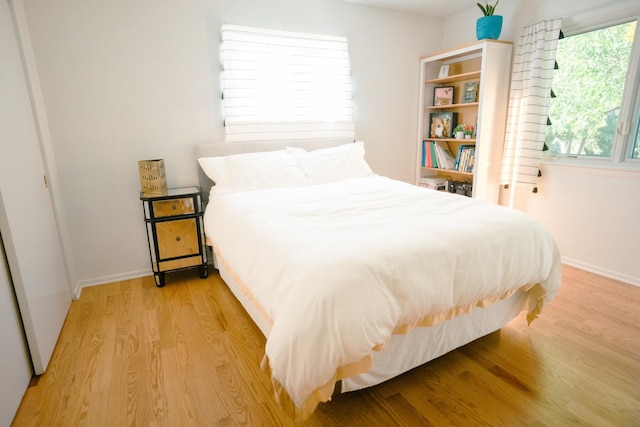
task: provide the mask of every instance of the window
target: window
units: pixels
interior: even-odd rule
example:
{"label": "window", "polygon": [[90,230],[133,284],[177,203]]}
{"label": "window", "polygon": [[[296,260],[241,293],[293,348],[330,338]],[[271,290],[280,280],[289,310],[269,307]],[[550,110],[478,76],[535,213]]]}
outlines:
{"label": "window", "polygon": [[226,139],[230,142],[261,140],[334,138],[354,138],[354,132],[348,48],[347,39],[342,37],[286,32],[229,25],[223,25],[221,30],[222,40],[221,52],[223,68],[222,78],[224,115]]}
{"label": "window", "polygon": [[640,10],[635,5],[635,15],[628,13],[614,24],[605,25],[601,22],[594,28],[585,29],[575,24],[570,32],[564,29],[565,37],[559,41],[556,59],[559,68],[554,72],[553,91],[556,96],[552,101],[549,116],[551,124],[547,129],[545,142],[551,154],[558,157],[607,160],[614,163],[630,162],[640,158],[640,98],[638,94],[638,82],[640,75],[637,64],[640,57],[640,28],[637,17]]}
{"label": "window", "polygon": [[632,147],[632,152],[631,156],[635,159],[639,159],[640,157],[640,120],[636,120],[637,122],[636,130],[635,132],[636,136],[635,141]]}

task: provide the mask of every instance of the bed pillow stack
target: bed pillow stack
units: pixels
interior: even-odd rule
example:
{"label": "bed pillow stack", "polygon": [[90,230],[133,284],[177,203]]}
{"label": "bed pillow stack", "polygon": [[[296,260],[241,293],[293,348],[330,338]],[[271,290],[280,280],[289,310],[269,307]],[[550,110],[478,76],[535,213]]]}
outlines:
{"label": "bed pillow stack", "polygon": [[372,175],[372,171],[364,158],[365,151],[363,142],[357,142],[329,148],[309,151],[299,148],[288,147],[282,150],[263,152],[257,152],[216,157],[205,157],[197,159],[204,173],[215,183],[215,191],[242,191],[281,187],[294,187],[335,182],[346,179]]}

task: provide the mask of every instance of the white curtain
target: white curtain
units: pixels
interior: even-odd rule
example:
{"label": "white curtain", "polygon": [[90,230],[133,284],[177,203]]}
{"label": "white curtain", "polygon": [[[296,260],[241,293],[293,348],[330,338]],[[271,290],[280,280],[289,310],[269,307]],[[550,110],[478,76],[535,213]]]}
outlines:
{"label": "white curtain", "polygon": [[324,138],[354,138],[354,131],[348,45],[346,37],[296,33],[224,24],[221,29],[222,43],[221,51],[223,70],[222,75],[223,103],[226,138],[228,142],[264,140],[313,139]]}
{"label": "white curtain", "polygon": [[546,131],[557,47],[562,19],[543,21],[523,28],[515,48],[503,159],[500,183],[504,185],[509,185],[514,190],[519,183],[535,187],[537,180]]}

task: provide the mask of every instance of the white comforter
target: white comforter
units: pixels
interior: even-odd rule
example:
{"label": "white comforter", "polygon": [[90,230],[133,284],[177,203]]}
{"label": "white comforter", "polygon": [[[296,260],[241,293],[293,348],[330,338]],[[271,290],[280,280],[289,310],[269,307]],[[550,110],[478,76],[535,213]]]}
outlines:
{"label": "white comforter", "polygon": [[343,368],[366,359],[373,351],[384,347],[393,333],[404,332],[412,326],[432,324],[512,294],[525,285],[538,284],[539,307],[554,297],[560,281],[560,258],[553,240],[540,224],[520,212],[460,196],[426,189],[378,176],[371,176],[329,184],[220,194],[213,189],[205,217],[205,231],[212,240],[220,261],[228,267],[247,295],[270,320],[272,328],[267,340],[265,357],[273,379],[299,409],[329,397],[313,395],[320,387],[328,388],[348,370]]}

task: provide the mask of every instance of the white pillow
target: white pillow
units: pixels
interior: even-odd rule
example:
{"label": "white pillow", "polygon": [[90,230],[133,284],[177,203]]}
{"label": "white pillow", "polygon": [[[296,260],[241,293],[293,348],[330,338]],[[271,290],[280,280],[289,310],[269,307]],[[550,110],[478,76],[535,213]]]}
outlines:
{"label": "white pillow", "polygon": [[358,142],[346,144],[335,147],[314,150],[309,152],[303,149],[290,147],[286,147],[286,150],[294,156],[303,171],[310,179],[312,184],[318,184],[334,182],[346,179],[371,175],[374,174],[364,158],[365,151],[363,142],[359,141]]}
{"label": "white pillow", "polygon": [[232,190],[236,191],[251,190],[280,187],[291,187],[308,185],[310,181],[302,170],[293,156],[283,149],[275,151],[254,153],[249,153],[217,157],[206,157],[198,159],[199,164],[206,175],[215,182],[215,190]]}

